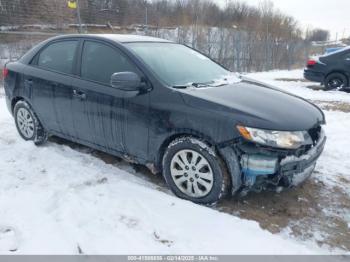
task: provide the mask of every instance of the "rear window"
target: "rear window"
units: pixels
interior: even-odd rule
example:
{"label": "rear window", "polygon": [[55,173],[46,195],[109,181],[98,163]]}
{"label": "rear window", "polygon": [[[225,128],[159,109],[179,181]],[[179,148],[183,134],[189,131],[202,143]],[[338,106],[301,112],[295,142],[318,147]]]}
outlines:
{"label": "rear window", "polygon": [[39,54],[38,61],[37,65],[42,68],[68,74],[72,74],[73,68],[74,58],[78,43],[78,41],[66,41],[62,42],[57,42],[52,44],[47,47]]}
{"label": "rear window", "polygon": [[322,58],[326,58],[334,56],[338,56],[339,55],[341,56],[346,54],[350,51],[350,47],[343,47],[345,48],[340,48],[340,49],[333,52],[328,53],[321,56]]}

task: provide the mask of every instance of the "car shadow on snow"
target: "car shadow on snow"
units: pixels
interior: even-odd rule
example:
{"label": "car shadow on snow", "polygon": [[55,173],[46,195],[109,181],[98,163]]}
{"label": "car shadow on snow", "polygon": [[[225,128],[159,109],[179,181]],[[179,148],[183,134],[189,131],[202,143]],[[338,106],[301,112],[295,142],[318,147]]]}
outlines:
{"label": "car shadow on snow", "polygon": [[[331,188],[325,185],[322,181],[318,181],[316,177],[322,175],[316,171],[314,176],[302,185],[298,187],[280,192],[271,192],[251,193],[244,197],[234,197],[226,199],[213,208],[219,211],[246,219],[256,221],[262,228],[274,233],[286,233],[296,238],[307,241],[311,240],[316,242],[318,245],[350,251],[350,221],[346,222],[346,215],[350,213],[350,199],[349,194],[345,193],[342,189],[337,187]],[[117,157],[56,137],[51,137],[49,141],[61,145],[65,145],[75,150],[85,154],[89,154],[101,160],[107,164],[115,166],[120,169],[132,174],[153,184],[157,190],[170,194],[163,177],[152,174],[145,166],[135,164],[131,164]],[[350,188],[350,181],[342,181],[342,183],[347,183]]]}
{"label": "car shadow on snow", "polygon": [[152,183],[152,184],[156,185],[158,190],[170,192],[166,187],[166,184],[162,177],[152,174],[146,166],[141,165],[127,162],[121,158],[84,146],[61,138],[55,137],[50,137],[48,141],[61,145],[65,145],[81,153],[89,154],[103,161],[104,163],[115,166],[124,171],[125,171]]}

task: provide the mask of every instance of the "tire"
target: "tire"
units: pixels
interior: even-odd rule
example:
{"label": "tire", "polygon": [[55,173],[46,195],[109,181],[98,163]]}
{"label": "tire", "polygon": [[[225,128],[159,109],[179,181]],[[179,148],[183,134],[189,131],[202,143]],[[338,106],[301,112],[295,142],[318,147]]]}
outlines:
{"label": "tire", "polygon": [[173,141],[168,147],[164,155],[162,164],[163,168],[163,175],[167,184],[174,194],[180,198],[188,200],[198,204],[209,205],[215,205],[221,199],[226,196],[229,191],[230,183],[230,178],[224,163],[214,150],[204,142],[198,139],[190,137],[182,137]]}
{"label": "tire", "polygon": [[325,80],[325,88],[327,91],[334,90],[341,90],[345,87],[348,87],[348,80],[346,76],[340,73],[333,73],[329,75],[328,75]]}
{"label": "tire", "polygon": [[47,133],[38,119],[36,115],[29,104],[25,101],[20,101],[15,104],[14,110],[14,117],[17,130],[21,137],[26,141],[33,141],[35,145],[39,145],[43,144],[47,141],[48,137],[48,133]]}

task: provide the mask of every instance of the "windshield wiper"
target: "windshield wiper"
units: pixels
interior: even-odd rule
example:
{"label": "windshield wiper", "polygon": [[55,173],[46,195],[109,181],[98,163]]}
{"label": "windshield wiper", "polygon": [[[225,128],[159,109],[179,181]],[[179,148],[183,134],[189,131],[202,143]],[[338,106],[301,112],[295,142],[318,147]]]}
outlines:
{"label": "windshield wiper", "polygon": [[187,84],[181,85],[174,85],[173,88],[184,89],[188,88],[189,87],[197,87],[195,88],[207,87],[211,86],[211,85],[216,82],[213,81],[210,81],[206,82],[192,82]]}
{"label": "windshield wiper", "polygon": [[191,85],[197,88],[203,87],[207,87],[210,86],[216,82],[213,81],[207,81],[209,82],[204,82],[200,83],[200,82],[191,83]]}

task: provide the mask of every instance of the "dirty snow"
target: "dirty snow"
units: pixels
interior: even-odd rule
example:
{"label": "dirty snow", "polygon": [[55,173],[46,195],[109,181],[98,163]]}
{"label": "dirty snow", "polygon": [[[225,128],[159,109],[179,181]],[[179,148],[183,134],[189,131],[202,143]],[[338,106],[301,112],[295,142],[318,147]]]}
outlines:
{"label": "dirty snow", "polygon": [[[11,116],[7,111],[4,99],[0,92],[0,254],[76,254],[80,253],[91,254],[260,254],[317,254],[330,252],[327,247],[320,248],[312,241],[299,241],[285,233],[273,234],[260,228],[259,223],[246,220],[208,208],[175,198],[168,190],[161,190],[154,184],[142,178],[130,167],[126,169],[114,164],[108,164],[88,153],[75,150],[67,146],[51,142],[41,147],[36,147],[31,143],[22,141],[17,133]],[[342,161],[350,159],[350,142],[347,138],[350,122],[345,112],[326,112],[328,123],[326,130],[329,141],[316,169],[326,176],[318,177],[328,185],[340,185],[339,180],[350,173],[349,161]],[[350,95],[345,93],[315,91],[307,89],[304,82],[277,81],[276,78],[292,78],[299,79],[301,71],[250,74],[251,77],[277,85],[284,89],[310,99],[326,101],[350,101]]]}

